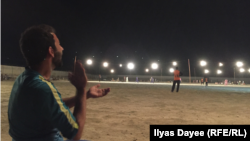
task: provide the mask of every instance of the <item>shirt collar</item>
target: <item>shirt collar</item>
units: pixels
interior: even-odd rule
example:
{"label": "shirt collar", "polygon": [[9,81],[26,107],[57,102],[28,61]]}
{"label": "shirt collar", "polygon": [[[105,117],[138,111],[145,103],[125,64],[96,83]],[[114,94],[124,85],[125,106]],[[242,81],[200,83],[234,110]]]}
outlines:
{"label": "shirt collar", "polygon": [[27,71],[30,73],[41,76],[43,79],[47,81],[53,83],[51,81],[46,79],[38,72],[32,69],[28,66],[26,66],[25,69]]}

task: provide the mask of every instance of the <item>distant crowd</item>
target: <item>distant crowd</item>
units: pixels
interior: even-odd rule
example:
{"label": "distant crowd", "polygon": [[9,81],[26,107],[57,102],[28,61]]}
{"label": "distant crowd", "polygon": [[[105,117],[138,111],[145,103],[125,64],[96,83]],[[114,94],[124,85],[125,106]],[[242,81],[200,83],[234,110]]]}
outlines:
{"label": "distant crowd", "polygon": [[6,74],[1,74],[1,81],[5,80],[9,80],[10,77]]}
{"label": "distant crowd", "polygon": [[0,81],[7,80],[8,80],[8,75],[6,74],[2,74],[0,69]]}

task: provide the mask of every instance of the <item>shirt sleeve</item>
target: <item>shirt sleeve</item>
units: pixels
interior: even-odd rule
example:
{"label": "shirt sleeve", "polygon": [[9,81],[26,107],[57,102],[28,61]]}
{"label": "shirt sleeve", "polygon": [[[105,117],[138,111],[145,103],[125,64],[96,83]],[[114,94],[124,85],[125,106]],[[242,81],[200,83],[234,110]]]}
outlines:
{"label": "shirt sleeve", "polygon": [[39,95],[39,103],[37,103],[40,110],[41,116],[45,119],[51,122],[53,126],[59,130],[62,134],[65,137],[69,139],[73,139],[77,133],[78,131],[78,125],[75,118],[72,113],[66,105],[62,100],[60,93],[58,92],[50,82],[47,82],[47,85],[44,86],[44,89],[40,90]]}

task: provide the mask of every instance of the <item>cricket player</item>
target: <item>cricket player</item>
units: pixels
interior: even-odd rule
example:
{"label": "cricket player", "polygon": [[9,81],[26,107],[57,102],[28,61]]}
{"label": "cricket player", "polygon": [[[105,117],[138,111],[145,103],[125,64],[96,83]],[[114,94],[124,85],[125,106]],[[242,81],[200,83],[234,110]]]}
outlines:
{"label": "cricket player", "polygon": [[204,82],[202,77],[201,82],[201,86],[203,84],[204,86]]}
{"label": "cricket player", "polygon": [[180,82],[180,76],[184,75],[182,74],[183,73],[179,71],[177,66],[176,69],[174,72],[174,79],[172,88],[171,92],[173,92],[175,88],[176,82],[177,84],[177,88],[176,92],[180,91],[179,90]]}

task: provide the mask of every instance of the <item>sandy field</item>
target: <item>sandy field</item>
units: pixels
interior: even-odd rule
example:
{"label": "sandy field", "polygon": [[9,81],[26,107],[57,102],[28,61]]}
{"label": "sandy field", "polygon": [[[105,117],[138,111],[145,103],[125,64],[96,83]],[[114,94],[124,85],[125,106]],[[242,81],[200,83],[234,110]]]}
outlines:
{"label": "sandy field", "polygon": [[[120,83],[105,83],[101,82],[101,88],[111,87],[111,91],[107,96],[95,99],[89,99],[87,102],[87,119],[82,139],[94,141],[149,141],[149,125],[152,124],[232,124],[250,124],[250,106],[249,102],[250,98],[250,86],[246,87],[217,86],[211,85],[207,87],[199,85],[189,85],[181,84],[179,92],[170,92],[171,84],[154,84]],[[9,128],[7,112],[9,98],[13,83],[13,81],[1,81],[1,141],[11,141],[11,138],[8,133]],[[58,90],[59,90],[63,97],[75,96],[75,88],[68,82],[55,82],[54,83]],[[89,82],[88,87],[98,84],[97,82]]]}

